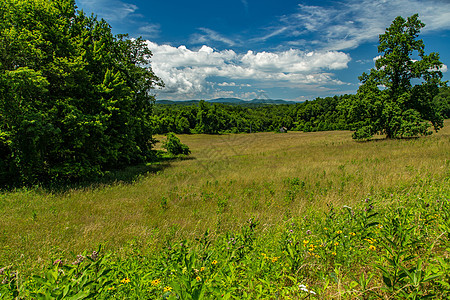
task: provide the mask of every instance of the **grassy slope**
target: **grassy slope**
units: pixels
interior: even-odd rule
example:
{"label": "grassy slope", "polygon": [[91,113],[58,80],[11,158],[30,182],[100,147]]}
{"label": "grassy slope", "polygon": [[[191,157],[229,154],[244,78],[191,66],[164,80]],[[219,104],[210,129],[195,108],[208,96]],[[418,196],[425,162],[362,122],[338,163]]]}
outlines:
{"label": "grassy slope", "polygon": [[[291,216],[297,216],[309,210],[323,210],[328,203],[352,205],[370,195],[411,188],[421,178],[432,178],[440,180],[449,175],[450,163],[450,121],[443,130],[429,137],[407,140],[380,140],[364,143],[351,141],[350,132],[328,132],[308,133],[290,132],[286,134],[265,133],[217,136],[199,135],[180,136],[182,141],[191,147],[193,159],[183,160],[161,165],[160,171],[142,176],[133,183],[119,183],[100,187],[72,190],[62,193],[51,193],[37,189],[0,193],[0,266],[13,265],[27,269],[45,264],[52,258],[62,256],[71,257],[85,250],[95,249],[99,243],[106,244],[106,249],[117,250],[133,239],[144,249],[151,249],[158,246],[165,237],[197,237],[208,228],[219,232],[236,228],[251,216],[256,217],[266,229]],[[300,189],[292,189],[290,182],[296,178],[301,182]]]}

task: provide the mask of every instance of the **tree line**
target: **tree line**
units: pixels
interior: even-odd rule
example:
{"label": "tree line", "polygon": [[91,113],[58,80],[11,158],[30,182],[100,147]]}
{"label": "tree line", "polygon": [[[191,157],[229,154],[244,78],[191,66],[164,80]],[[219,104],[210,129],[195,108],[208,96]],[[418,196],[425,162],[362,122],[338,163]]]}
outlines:
{"label": "tree line", "polygon": [[[209,134],[232,133],[269,132],[279,132],[283,126],[288,130],[308,132],[338,130],[348,130],[355,131],[361,126],[361,122],[355,117],[349,117],[350,107],[358,103],[357,95],[348,94],[344,95],[323,98],[319,97],[313,100],[292,104],[263,104],[259,105],[251,104],[232,105],[224,103],[210,103],[202,101],[188,105],[182,104],[156,104],[151,118],[154,134],[165,134],[171,132],[179,134],[187,134],[202,133]],[[432,104],[443,119],[450,118],[450,87],[441,87],[438,94],[433,99]]]}
{"label": "tree line", "polygon": [[317,99],[294,104],[233,105],[218,103],[209,103],[201,100],[198,104],[185,105],[181,104],[156,104],[152,118],[152,122],[155,133],[162,134],[170,132],[179,133],[203,133],[207,134],[230,133],[243,133],[273,131],[278,131],[283,127],[292,130],[309,132],[314,131],[350,129],[345,119],[345,115],[338,105],[354,95],[344,95]]}

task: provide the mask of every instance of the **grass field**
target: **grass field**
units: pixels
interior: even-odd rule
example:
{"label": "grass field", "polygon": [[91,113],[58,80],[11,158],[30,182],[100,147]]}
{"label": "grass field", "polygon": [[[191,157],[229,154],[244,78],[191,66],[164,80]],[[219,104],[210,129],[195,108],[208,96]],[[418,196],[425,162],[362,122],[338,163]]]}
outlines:
{"label": "grass field", "polygon": [[356,142],[351,139],[351,133],[342,131],[309,133],[291,132],[286,134],[264,133],[229,135],[179,135],[181,141],[190,147],[192,154],[188,158],[141,167],[130,168],[127,173],[147,171],[131,180],[109,184],[52,192],[40,188],[5,191],[0,194],[0,265],[19,270],[25,275],[39,270],[57,258],[72,260],[79,252],[96,250],[101,243],[107,251],[125,255],[130,248],[137,250],[144,254],[160,250],[168,241],[191,240],[200,237],[208,229],[211,241],[230,232],[239,232],[250,218],[259,222],[257,235],[279,232],[279,228],[305,216],[321,215],[329,212],[330,207],[357,206],[365,199],[383,199],[379,205],[389,207],[391,195],[421,194],[428,187],[433,187],[433,193],[448,193],[450,172],[450,123],[447,119],[446,125],[439,133],[418,139],[386,140],[381,138],[368,142]]}

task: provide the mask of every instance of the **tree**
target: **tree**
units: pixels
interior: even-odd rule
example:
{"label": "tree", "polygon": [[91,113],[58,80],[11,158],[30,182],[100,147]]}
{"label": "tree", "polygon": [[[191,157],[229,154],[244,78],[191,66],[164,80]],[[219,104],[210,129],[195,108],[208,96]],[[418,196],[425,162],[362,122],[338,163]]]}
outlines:
{"label": "tree", "polygon": [[450,118],[450,87],[441,87],[438,95],[434,97],[433,102],[434,100],[434,103],[438,108],[443,118]]}
{"label": "tree", "polygon": [[148,66],[151,54],[142,39],[129,40],[125,35],[113,36],[109,25],[104,21],[77,11],[74,0],[4,0],[0,6],[0,125],[0,184],[32,184],[47,180],[70,180],[102,175],[106,170],[150,158],[153,142],[150,116],[154,100],[148,90],[161,83]]}
{"label": "tree", "polygon": [[[424,25],[416,14],[406,19],[399,16],[393,22],[379,38],[378,52],[382,55],[376,60],[375,67],[369,74],[363,73],[359,78],[362,84],[358,90],[357,95],[352,102],[348,101],[345,104],[349,120],[353,125],[355,131],[352,138],[359,139],[368,139],[377,133],[386,134],[386,138],[397,138],[431,134],[428,127],[433,126],[436,132],[443,126],[443,119],[433,101],[434,96],[439,92],[439,86],[446,84],[441,81],[442,75],[440,70],[442,66],[438,53],[431,53],[425,56],[423,40],[417,38]],[[418,82],[414,86],[413,82]]]}

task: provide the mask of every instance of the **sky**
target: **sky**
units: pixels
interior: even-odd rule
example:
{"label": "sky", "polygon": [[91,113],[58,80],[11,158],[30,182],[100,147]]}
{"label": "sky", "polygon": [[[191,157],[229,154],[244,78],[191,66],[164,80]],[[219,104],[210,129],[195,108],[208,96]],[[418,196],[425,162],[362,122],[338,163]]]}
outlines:
{"label": "sky", "polygon": [[252,0],[205,1],[201,0],[77,0],[77,8],[88,14],[92,13],[110,23],[113,34],[128,33],[132,38],[143,37],[152,53],[151,66],[154,73],[164,81],[166,87],[153,91],[158,100],[207,100],[221,97],[245,99],[264,98],[303,101],[322,97],[355,93],[359,86],[358,76],[374,67],[374,62],[377,55],[378,38],[397,16],[408,17],[416,13],[425,25],[419,37],[425,42],[425,53],[438,52],[443,63],[444,80],[450,79],[447,67],[450,63],[450,0],[336,0],[332,1]]}

